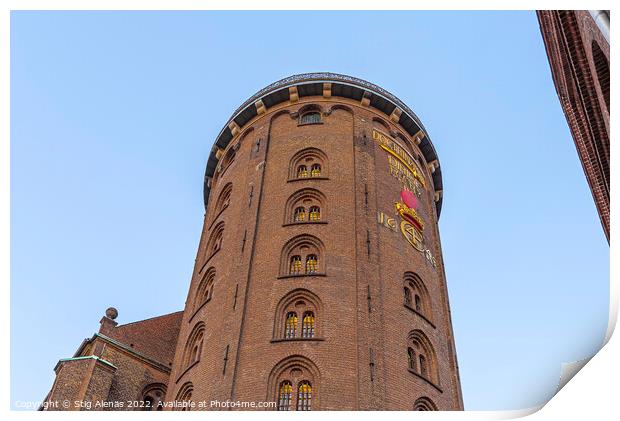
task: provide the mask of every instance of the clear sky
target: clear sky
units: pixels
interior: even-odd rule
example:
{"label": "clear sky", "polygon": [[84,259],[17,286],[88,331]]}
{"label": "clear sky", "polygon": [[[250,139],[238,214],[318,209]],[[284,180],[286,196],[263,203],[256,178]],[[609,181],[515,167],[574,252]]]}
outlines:
{"label": "clear sky", "polygon": [[609,249],[553,84],[535,12],[12,12],[11,29],[11,401],[43,400],[54,379],[53,367],[60,358],[71,357],[83,339],[93,335],[107,306],[118,307],[120,324],[183,309],[204,215],[202,184],[207,157],[215,137],[237,106],[262,87],[294,73],[329,71],[357,76],[389,90],[412,108],[430,133],[442,164],[444,199],[440,225],[465,407],[473,410],[525,408],[546,401],[556,391],[561,363],[588,357],[600,348],[608,321]]}

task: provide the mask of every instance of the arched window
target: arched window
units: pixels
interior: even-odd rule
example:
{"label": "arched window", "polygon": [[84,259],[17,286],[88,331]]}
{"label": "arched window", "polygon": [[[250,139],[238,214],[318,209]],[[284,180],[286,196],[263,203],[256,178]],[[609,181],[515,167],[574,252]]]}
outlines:
{"label": "arched window", "polygon": [[300,118],[300,123],[301,125],[310,124],[317,124],[321,122],[321,116],[319,112],[315,111],[308,111],[310,112],[303,113]]}
{"label": "arched window", "polygon": [[319,239],[311,235],[303,234],[293,238],[283,247],[280,264],[280,273],[283,277],[293,275],[298,276],[303,275],[324,276],[326,272],[326,262],[324,245]]}
{"label": "arched window", "polygon": [[315,329],[315,317],[313,311],[306,311],[303,316],[302,326],[302,330],[301,334],[302,338],[313,338]]}
{"label": "arched window", "polygon": [[184,354],[184,367],[188,367],[193,364],[200,360],[203,343],[204,339],[205,327],[204,323],[199,322],[194,328],[190,334],[187,341]]}
{"label": "arched window", "polygon": [[321,220],[321,216],[320,207],[318,206],[311,206],[309,210],[309,221],[314,222],[320,221]]}
{"label": "arched window", "polygon": [[425,397],[421,397],[415,401],[413,410],[416,411],[438,411],[437,407],[429,398]]}
{"label": "arched window", "polygon": [[296,153],[292,158],[289,165],[289,180],[304,179],[309,177],[320,178],[328,177],[328,166],[327,155],[319,149],[315,148],[305,148]]}
{"label": "arched window", "polygon": [[187,382],[182,386],[177,394],[176,401],[182,405],[175,407],[175,410],[187,411],[191,410],[191,402],[193,391],[193,386],[191,382]]}
{"label": "arched window", "polygon": [[411,272],[406,272],[404,275],[404,305],[410,309],[424,316],[429,322],[431,319],[431,314],[430,295],[425,285],[419,276]]}
{"label": "arched window", "polygon": [[288,312],[286,318],[284,338],[287,339],[295,338],[296,336],[297,323],[298,321],[297,314],[294,312]]}
{"label": "arched window", "polygon": [[302,261],[301,256],[297,255],[295,255],[291,257],[291,261],[289,274],[295,275],[300,274],[302,274]]}
{"label": "arched window", "polygon": [[279,390],[278,411],[290,411],[291,407],[292,397],[293,388],[291,382],[287,380],[281,382]]}
{"label": "arched window", "polygon": [[385,132],[383,133],[388,134],[392,131],[390,127],[386,121],[380,118],[376,117],[372,119],[373,123],[373,127],[380,131]]}
{"label": "arched window", "polygon": [[220,222],[213,230],[211,235],[207,244],[207,259],[211,257],[221,249],[222,245],[223,236],[224,228],[224,223]]}
{"label": "arched window", "polygon": [[592,52],[596,73],[597,80],[603,94],[604,101],[608,112],[610,108],[610,69],[609,62],[607,58],[596,41],[592,41]]}
{"label": "arched window", "polygon": [[316,255],[312,254],[311,254],[306,257],[306,274],[314,274],[318,272],[318,259]]}
{"label": "arched window", "polygon": [[[292,355],[282,360],[276,364],[269,375],[268,382],[268,390],[267,401],[278,402],[278,407],[285,411],[288,403],[288,408],[303,411],[320,408],[320,382],[318,369],[314,363],[306,357],[299,355]],[[290,397],[288,394],[290,390]]]}
{"label": "arched window", "polygon": [[214,215],[217,215],[229,206],[232,189],[232,183],[227,183],[223,188],[219,196],[214,209]]}
{"label": "arched window", "polygon": [[149,385],[145,387],[142,393],[142,404],[140,409],[144,411],[159,411],[163,410],[163,403],[166,391],[166,386],[161,383],[155,383]]}
{"label": "arched window", "polygon": [[195,298],[194,305],[194,311],[197,311],[202,305],[211,300],[213,293],[215,277],[216,272],[214,268],[210,267],[205,273],[203,277],[198,286]]}
{"label": "arched window", "polygon": [[298,388],[297,409],[299,411],[307,411],[311,410],[312,396],[312,387],[310,382],[306,380],[302,380],[304,381],[299,382]]}
{"label": "arched window", "polygon": [[[318,297],[310,291],[300,288],[292,291],[285,295],[279,302],[276,308],[274,331],[274,340],[291,339],[315,339],[320,332],[320,325],[318,324],[321,308],[321,303]],[[301,321],[301,329],[299,324]]]}
{"label": "arched window", "polygon": [[416,357],[414,349],[410,347],[407,349],[408,353],[408,363],[409,369],[416,371]]}
{"label": "arched window", "polygon": [[221,168],[220,170],[222,173],[233,163],[236,156],[236,152],[239,147],[239,143],[234,144],[236,145],[231,145],[225,153],[225,154],[220,162]]}
{"label": "arched window", "polygon": [[325,221],[326,217],[325,209],[327,204],[327,200],[324,194],[318,190],[313,188],[304,188],[293,193],[288,199],[285,206],[285,217],[284,224],[295,223],[316,223],[321,221]]}
{"label": "arched window", "polygon": [[417,329],[410,332],[408,339],[408,369],[413,372],[426,379],[435,385],[439,385],[439,373],[437,363],[436,355],[433,347],[427,336],[420,330]]}
{"label": "arched window", "polygon": [[304,222],[306,219],[306,212],[304,207],[298,207],[295,209],[294,216],[294,221],[297,222]]}

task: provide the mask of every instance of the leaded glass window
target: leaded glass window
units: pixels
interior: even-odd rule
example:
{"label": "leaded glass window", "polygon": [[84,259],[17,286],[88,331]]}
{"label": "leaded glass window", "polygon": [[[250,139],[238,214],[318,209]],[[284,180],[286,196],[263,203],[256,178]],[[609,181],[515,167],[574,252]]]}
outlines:
{"label": "leaded glass window", "polygon": [[307,256],[306,261],[306,273],[310,274],[319,272],[318,271],[318,260],[316,255],[312,254]]}
{"label": "leaded glass window", "polygon": [[296,335],[297,319],[298,321],[297,314],[294,312],[288,312],[287,315],[285,325],[285,338],[287,339],[294,338]]}
{"label": "leaded glass window", "polygon": [[409,369],[414,370],[416,370],[415,357],[415,352],[410,346],[407,351],[408,353],[408,365]]}
{"label": "leaded glass window", "polygon": [[302,271],[302,261],[300,256],[298,255],[294,255],[296,256],[292,256],[291,260],[290,269],[290,274],[300,274]]}
{"label": "leaded glass window", "polygon": [[302,338],[313,338],[315,330],[315,317],[313,312],[309,311],[304,313],[302,323],[302,330],[301,334]]}
{"label": "leaded glass window", "polygon": [[297,411],[307,411],[311,410],[312,387],[309,381],[304,380],[299,383],[298,388]]}
{"label": "leaded glass window", "polygon": [[315,124],[320,123],[321,120],[320,113],[316,112],[309,112],[302,115],[300,123],[303,124]]}
{"label": "leaded glass window", "polygon": [[411,306],[412,302],[411,301],[411,292],[409,288],[408,287],[404,287],[404,299],[405,305],[410,306]]}
{"label": "leaded glass window", "polygon": [[428,377],[427,365],[426,364],[426,359],[424,355],[420,354],[419,356],[420,368],[420,374],[424,377]]}
{"label": "leaded glass window", "polygon": [[294,212],[294,221],[297,222],[304,222],[306,218],[306,212],[304,207],[297,207]]}
{"label": "leaded glass window", "polygon": [[320,212],[320,208],[317,206],[312,206],[309,211],[309,220],[314,222],[319,221],[320,221],[321,217]]}
{"label": "leaded glass window", "polygon": [[280,385],[279,391],[278,408],[279,411],[289,411],[291,406],[293,388],[290,381],[283,381]]}

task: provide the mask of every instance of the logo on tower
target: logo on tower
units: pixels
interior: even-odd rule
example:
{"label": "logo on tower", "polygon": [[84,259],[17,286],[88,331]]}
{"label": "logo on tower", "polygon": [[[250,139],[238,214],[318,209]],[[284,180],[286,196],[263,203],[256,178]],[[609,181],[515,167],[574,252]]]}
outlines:
{"label": "logo on tower", "polygon": [[[425,245],[423,232],[425,224],[423,220],[418,213],[419,202],[415,194],[406,188],[400,191],[400,201],[395,203],[395,208],[397,212],[401,217],[400,228],[401,233],[407,242],[415,249],[424,254],[425,258],[436,268],[437,264],[436,260],[430,250]],[[382,212],[378,212],[378,223],[393,231],[397,231],[398,226],[395,220]]]}
{"label": "logo on tower", "polygon": [[400,201],[395,203],[395,207],[402,219],[400,226],[401,233],[408,242],[417,250],[424,253],[426,249],[424,245],[423,236],[422,232],[424,228],[424,222],[417,212],[418,205],[418,201],[414,193],[406,189],[403,189],[400,194]]}
{"label": "logo on tower", "polygon": [[418,201],[414,193],[406,189],[403,189],[400,194],[401,202],[396,202],[395,205],[397,211],[403,219],[411,224],[420,231],[423,231],[424,227],[424,223],[422,219],[417,212],[418,205]]}

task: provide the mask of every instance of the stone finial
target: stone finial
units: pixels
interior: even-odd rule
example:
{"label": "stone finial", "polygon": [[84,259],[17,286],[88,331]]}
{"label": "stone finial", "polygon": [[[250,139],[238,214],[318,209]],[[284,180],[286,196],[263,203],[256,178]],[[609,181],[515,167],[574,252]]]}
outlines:
{"label": "stone finial", "polygon": [[106,311],[105,314],[107,318],[114,320],[118,317],[118,313],[117,309],[113,307],[109,307]]}
{"label": "stone finial", "polygon": [[100,326],[99,333],[106,335],[110,334],[117,325],[118,323],[113,319],[117,319],[118,313],[117,308],[111,307],[106,310],[105,315],[101,318],[100,322]]}

